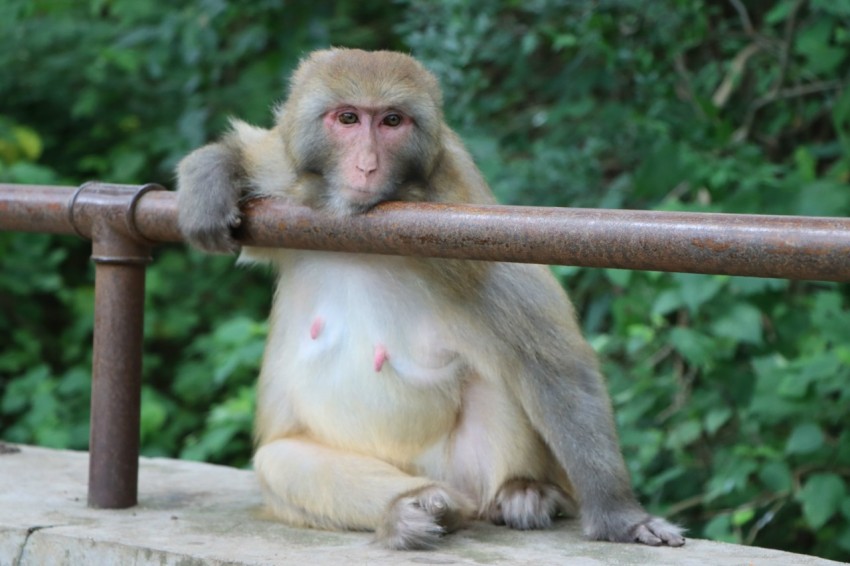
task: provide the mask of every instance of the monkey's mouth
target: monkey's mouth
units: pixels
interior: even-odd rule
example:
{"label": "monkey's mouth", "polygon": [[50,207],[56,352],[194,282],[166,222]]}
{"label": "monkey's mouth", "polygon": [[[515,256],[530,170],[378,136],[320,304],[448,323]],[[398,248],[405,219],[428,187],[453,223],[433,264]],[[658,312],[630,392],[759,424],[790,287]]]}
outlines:
{"label": "monkey's mouth", "polygon": [[346,185],[343,189],[343,195],[346,200],[357,206],[371,207],[380,202],[387,199],[387,191],[382,187],[361,187]]}
{"label": "monkey's mouth", "polygon": [[347,186],[346,191],[364,195],[371,196],[377,192],[375,190],[366,188],[360,188],[352,186]]}

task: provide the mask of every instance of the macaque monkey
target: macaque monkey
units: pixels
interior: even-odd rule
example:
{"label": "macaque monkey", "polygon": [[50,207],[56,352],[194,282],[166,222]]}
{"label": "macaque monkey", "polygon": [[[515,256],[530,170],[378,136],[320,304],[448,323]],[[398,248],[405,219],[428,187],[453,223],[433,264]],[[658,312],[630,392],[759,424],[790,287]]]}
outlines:
{"label": "macaque monkey", "polygon": [[[273,515],[294,526],[375,531],[380,542],[392,549],[432,548],[446,534],[477,518],[519,529],[547,528],[557,516],[578,511],[585,535],[591,539],[675,546],[684,544],[681,528],[647,513],[636,500],[618,444],[610,401],[593,352],[580,333],[570,301],[545,266],[277,249],[245,249],[242,255],[273,262],[279,271],[269,334],[259,382],[254,465]],[[239,250],[230,230],[240,222],[239,203],[250,197],[273,197],[331,215],[351,217],[389,200],[489,204],[495,199],[457,135],[443,122],[441,92],[436,78],[409,55],[333,48],[309,55],[293,74],[288,100],[276,111],[276,125],[268,131],[236,120],[221,141],[198,149],[181,161],[178,171],[179,224],[191,244],[214,253]]]}

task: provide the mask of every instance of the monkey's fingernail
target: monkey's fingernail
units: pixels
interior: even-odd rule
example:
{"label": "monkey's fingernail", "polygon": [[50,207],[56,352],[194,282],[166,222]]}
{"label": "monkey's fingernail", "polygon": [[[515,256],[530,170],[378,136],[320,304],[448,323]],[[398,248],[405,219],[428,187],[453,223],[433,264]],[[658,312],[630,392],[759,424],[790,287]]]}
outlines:
{"label": "monkey's fingernail", "polygon": [[230,225],[232,228],[236,228],[240,227],[242,223],[242,219],[241,217],[237,217],[232,221]]}

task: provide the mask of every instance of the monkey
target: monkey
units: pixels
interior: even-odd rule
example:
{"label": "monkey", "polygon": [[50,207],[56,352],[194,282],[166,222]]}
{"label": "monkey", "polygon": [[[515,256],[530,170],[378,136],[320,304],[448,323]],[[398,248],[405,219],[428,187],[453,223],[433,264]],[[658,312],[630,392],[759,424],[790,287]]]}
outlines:
{"label": "monkey", "polygon": [[386,201],[491,204],[497,201],[462,142],[444,121],[441,89],[435,76],[413,57],[395,52],[335,48],[313,52],[302,60],[291,77],[288,98],[275,110],[275,125],[269,130],[235,120],[224,137],[189,154],[177,165],[178,224],[187,242],[205,251],[240,252],[242,260],[271,262],[278,272],[268,337],[259,377],[253,463],[268,507],[276,518],[296,527],[372,531],[383,546],[398,550],[434,548],[444,536],[480,519],[520,530],[549,528],[560,515],[579,515],[584,535],[594,540],[680,546],[685,543],[681,527],[647,513],[637,501],[619,446],[610,399],[594,352],[582,336],[570,300],[547,266],[240,246],[232,231],[240,222],[240,205],[248,198],[273,198],[342,218],[363,214]]}

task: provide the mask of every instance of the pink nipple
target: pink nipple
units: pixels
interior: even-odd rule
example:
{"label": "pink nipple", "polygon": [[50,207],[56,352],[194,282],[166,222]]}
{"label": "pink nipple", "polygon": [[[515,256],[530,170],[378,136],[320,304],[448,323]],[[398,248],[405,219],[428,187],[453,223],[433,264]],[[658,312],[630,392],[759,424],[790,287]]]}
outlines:
{"label": "pink nipple", "polygon": [[380,372],[384,364],[389,358],[385,345],[379,344],[375,346],[374,355],[374,368],[375,372]]}
{"label": "pink nipple", "polygon": [[316,340],[320,334],[324,326],[324,321],[321,317],[317,317],[313,322],[310,328],[310,335],[311,339]]}

